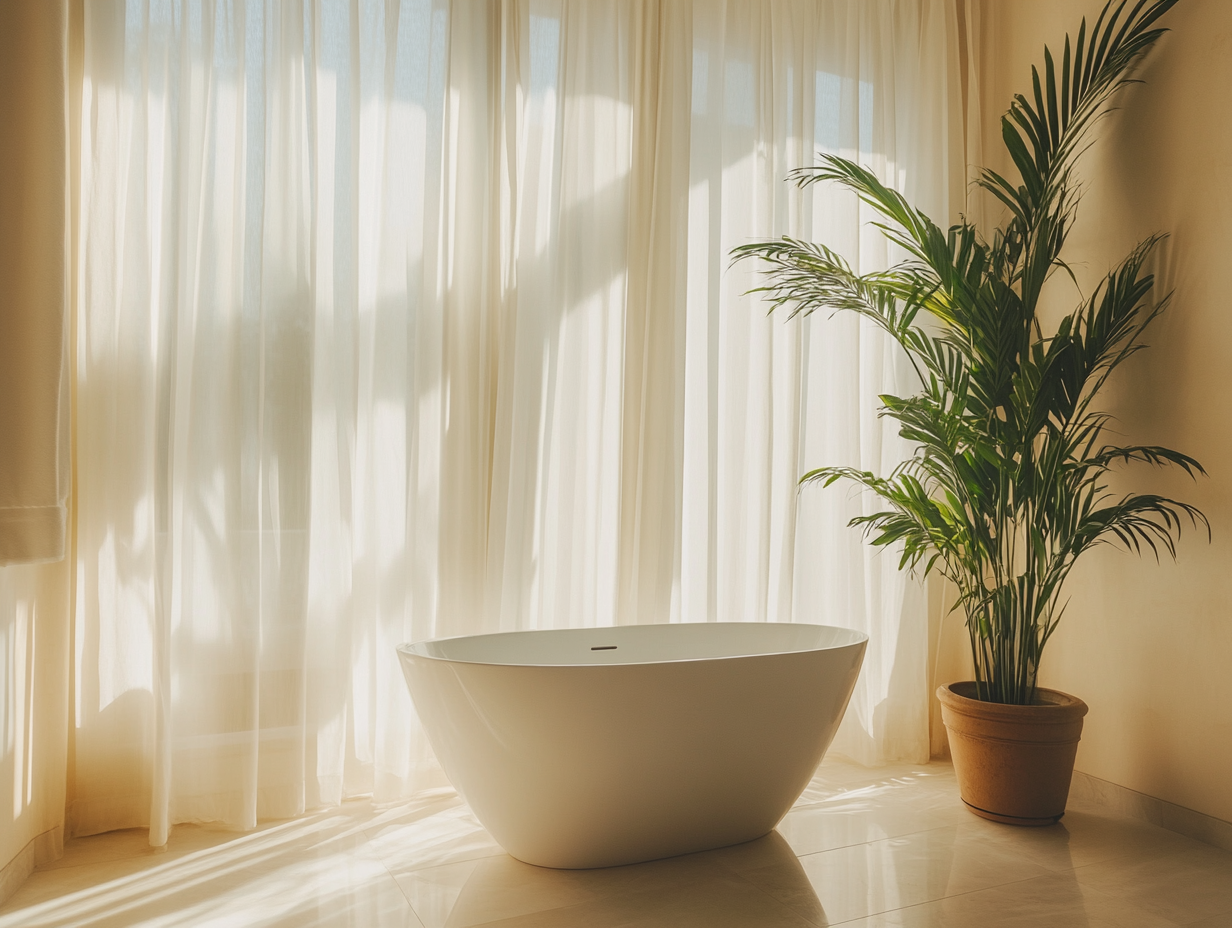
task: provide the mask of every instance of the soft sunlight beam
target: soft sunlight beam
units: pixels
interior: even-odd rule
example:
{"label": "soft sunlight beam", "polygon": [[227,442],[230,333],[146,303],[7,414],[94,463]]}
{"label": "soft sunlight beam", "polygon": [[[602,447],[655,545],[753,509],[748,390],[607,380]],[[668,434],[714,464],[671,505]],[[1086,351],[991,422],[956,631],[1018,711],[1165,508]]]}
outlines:
{"label": "soft sunlight beam", "polygon": [[[144,924],[170,900],[177,900],[177,924],[238,924],[237,913],[220,911],[217,900],[222,895],[243,906],[244,924],[300,914],[307,901],[319,904],[359,891],[359,897],[387,871],[371,856],[354,853],[355,842],[366,839],[384,861],[396,852],[408,865],[442,856],[494,851],[491,841],[453,790],[437,790],[372,815],[368,803],[351,803],[291,821],[265,826],[255,833],[220,833],[190,825],[174,831],[172,842],[222,839],[217,845],[179,855],[122,877],[22,908],[0,918],[0,928],[38,928],[92,924],[102,919]],[[415,825],[413,834],[404,826]]]}
{"label": "soft sunlight beam", "polygon": [[[148,167],[145,184],[147,193],[146,216],[145,220],[147,232],[146,244],[149,249],[148,323],[150,332],[147,348],[147,358],[151,375],[157,370],[161,323],[163,312],[163,252],[166,241],[166,231],[163,226],[162,194],[165,182],[167,132],[165,95],[152,92],[147,104],[149,120],[146,163]],[[122,98],[131,109],[131,95],[125,93]]]}
{"label": "soft sunlight beam", "polygon": [[[711,356],[711,327],[714,323],[717,295],[710,290],[710,242],[714,232],[712,228],[710,179],[704,178],[690,185],[688,205],[687,290],[685,311],[683,472],[692,475],[682,486],[680,597],[679,621],[702,621],[712,618],[713,601],[709,590],[713,549],[713,462],[712,448],[716,413],[710,401],[713,360]],[[695,55],[695,89],[698,84]]]}
{"label": "soft sunlight beam", "polygon": [[584,171],[572,164],[562,201],[562,212],[601,202],[608,191],[624,191],[626,181],[632,170],[632,139],[634,118],[632,105],[620,100],[596,94],[574,94],[566,98],[563,117],[566,122],[573,120],[584,125],[582,142],[572,141],[584,153],[577,156],[584,164]]}
{"label": "soft sunlight beam", "polygon": [[[438,303],[443,299],[446,292],[454,287],[453,273],[456,265],[455,252],[458,242],[458,236],[450,234],[441,236],[444,240],[444,247],[438,249],[438,263],[434,296]],[[447,127],[448,165],[455,166],[459,164],[459,140],[461,120],[455,116],[462,110],[462,92],[456,87],[451,87],[448,94],[448,111],[454,118],[449,119]],[[442,224],[444,229],[453,230],[457,228],[457,212],[458,184],[456,178],[451,178],[452,182],[448,184],[445,193],[446,199]],[[419,256],[423,255],[424,246],[422,230],[418,236]],[[421,192],[419,196],[422,205],[424,194]]]}
{"label": "soft sunlight beam", "polygon": [[[15,705],[11,683],[16,678],[12,668],[15,657],[14,625],[6,624],[0,631],[0,757],[7,757],[13,753],[16,729],[14,709]],[[7,609],[6,582],[0,589],[0,611]]]}
{"label": "soft sunlight beam", "polygon": [[23,810],[23,774],[26,769],[29,733],[27,719],[28,703],[27,684],[29,623],[28,619],[29,603],[24,599],[15,604],[14,616],[12,657],[13,729],[15,736],[12,740],[14,756],[13,768],[13,819],[17,821]]}
{"label": "soft sunlight beam", "polygon": [[[84,606],[80,598],[74,596],[73,629],[73,648],[74,660],[72,674],[72,686],[74,706],[74,713],[72,721],[74,727],[80,729],[83,724],[83,675],[86,635],[85,631],[86,617]],[[76,566],[76,589],[80,590],[85,589],[86,575],[86,558],[78,556]],[[0,654],[0,667],[4,667],[3,654]],[[0,698],[3,698],[3,692],[0,688]]]}
{"label": "soft sunlight beam", "polygon": [[[405,561],[407,540],[406,505],[409,437],[407,433],[407,417],[405,405],[401,402],[385,399],[374,399],[372,434],[376,447],[372,462],[373,493],[366,503],[373,521],[372,530],[375,537],[375,558],[378,571],[383,574]],[[417,470],[420,496],[440,494],[439,458],[424,461],[422,455]],[[421,404],[420,421],[430,426],[432,418],[440,416],[439,387]],[[435,435],[436,429],[424,428],[421,443]],[[427,463],[437,464],[432,473],[425,473]]]}
{"label": "soft sunlight beam", "polygon": [[[25,685],[26,689],[25,742],[25,764],[24,775],[26,787],[24,800],[25,806],[30,806],[33,802],[34,778],[35,732],[34,703],[35,699],[37,658],[36,652],[38,637],[36,630],[37,626],[37,605],[31,600],[27,622],[28,654],[26,662]],[[16,769],[21,770],[20,765]]]}
{"label": "soft sunlight beam", "polygon": [[531,15],[529,19],[530,53],[529,91],[526,100],[525,142],[522,147],[529,165],[539,164],[538,177],[528,177],[527,188],[533,192],[533,201],[524,203],[524,208],[533,204],[534,214],[530,217],[534,240],[534,255],[544,256],[558,231],[553,209],[561,168],[557,156],[557,133],[561,127],[557,111],[560,56],[561,52],[560,19]]}

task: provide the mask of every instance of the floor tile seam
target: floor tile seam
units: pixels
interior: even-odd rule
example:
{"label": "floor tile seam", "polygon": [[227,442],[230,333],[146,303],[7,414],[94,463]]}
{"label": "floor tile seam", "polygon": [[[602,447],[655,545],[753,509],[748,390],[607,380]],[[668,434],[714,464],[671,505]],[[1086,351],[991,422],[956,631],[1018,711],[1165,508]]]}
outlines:
{"label": "floor tile seam", "polygon": [[1060,873],[1065,872],[1089,877],[1095,868],[1107,866],[1113,864],[1129,862],[1135,864],[1148,864],[1157,862],[1161,859],[1173,859],[1180,855],[1192,853],[1196,850],[1206,850],[1200,844],[1198,848],[1189,848],[1182,850],[1179,854],[1173,849],[1164,849],[1145,854],[1135,851],[1120,853],[1108,857],[1056,871]]}
{"label": "floor tile seam", "polygon": [[[487,928],[500,925],[514,918],[523,918],[550,913],[558,913],[590,906],[601,905],[613,896],[632,896],[657,892],[656,888],[631,891],[627,890],[600,895],[594,898],[559,906],[552,906],[513,916],[504,916],[467,927],[470,928]],[[737,880],[752,890],[767,902],[787,911],[816,928],[827,928],[829,923],[818,923],[790,904],[774,896],[736,871],[730,870],[725,864],[715,864],[729,877]],[[424,921],[412,904],[412,910],[421,923]]]}
{"label": "floor tile seam", "polygon": [[[1038,858],[1029,852],[1024,852],[1017,848],[1013,840],[1000,838],[995,831],[986,833],[976,833],[969,836],[971,840],[979,841],[1002,851],[1018,851],[1019,856],[1053,873],[1069,873],[1082,868],[1101,865],[1129,859],[1145,862],[1173,853],[1174,849],[1166,848],[1145,850],[1140,848],[1110,851],[1109,856],[1085,863],[1072,863],[1067,866],[1058,866]],[[1012,825],[1001,825],[997,827],[1013,829],[1023,827]]]}
{"label": "floor tile seam", "polygon": [[[838,928],[843,925],[851,925],[867,919],[933,906],[950,899],[958,899],[962,897],[1044,878],[1037,876],[973,890],[951,894],[935,899],[874,913],[869,913],[839,922],[831,922],[827,928]],[[1151,912],[1162,920],[1168,922],[1175,928],[1183,928],[1187,925],[1199,924],[1203,918],[1191,923],[1180,923],[1157,912]],[[1094,892],[1098,895],[1113,899],[1117,897],[1084,884],[1084,889]],[[1218,914],[1203,917],[1216,918]]]}
{"label": "floor tile seam", "polygon": [[[1134,903],[1157,917],[1168,921],[1179,928],[1187,925],[1200,924],[1202,921],[1220,917],[1224,915],[1232,914],[1232,908],[1223,911],[1213,912],[1198,916],[1191,921],[1179,921],[1171,916],[1164,913],[1154,900],[1153,894],[1149,893],[1145,897],[1133,899]],[[1079,880],[1075,881],[1086,891],[1110,898],[1120,898],[1122,896],[1100,886]],[[1084,865],[1071,871],[1076,877],[1082,875],[1080,871],[1089,867],[1098,866],[1106,861]]]}
{"label": "floor tile seam", "polygon": [[[867,841],[848,844],[838,845],[833,847],[796,855],[798,860],[802,860],[806,857],[810,857],[835,851],[876,844],[887,841],[891,841],[923,834],[934,831],[938,831],[953,827],[953,825],[936,825],[931,827],[894,835],[885,836]],[[786,835],[779,834],[786,839]]]}
{"label": "floor tile seam", "polygon": [[[1166,923],[1173,928],[1183,928],[1185,923],[1161,912],[1140,900],[1126,900],[1122,895],[1112,893],[1088,884],[1079,884],[1083,892],[1090,893],[1111,900],[1122,900],[1130,902],[1134,905],[1148,912],[1153,916]],[[1215,917],[1213,914],[1204,917]]]}
{"label": "floor tile seam", "polygon": [[[860,791],[847,791],[817,798],[802,798],[793,803],[791,810],[813,807],[842,802],[863,802],[897,806],[914,806],[921,798],[920,794],[904,795],[870,795]],[[943,800],[953,803],[954,797],[950,789],[944,790],[929,790],[926,798],[935,798],[939,802]]]}
{"label": "floor tile seam", "polygon": [[856,815],[866,815],[890,812],[918,812],[923,809],[940,809],[950,804],[939,799],[934,803],[930,801],[895,800],[878,800],[874,802],[848,801],[837,802],[830,800],[819,801],[794,806],[788,810],[788,814],[805,812]]}
{"label": "floor tile seam", "polygon": [[1089,868],[1121,863],[1147,863],[1168,855],[1168,850],[1162,850],[1157,853],[1150,853],[1144,854],[1138,851],[1132,851],[1114,852],[1109,856],[1085,863],[1077,864],[1071,862],[1071,866],[1054,866],[1053,864],[1040,862],[1029,856],[1026,858],[1055,874],[1074,874],[1082,870]]}
{"label": "floor tile seam", "polygon": [[[948,900],[990,891],[1042,879],[1046,879],[1057,874],[1051,873],[1010,880],[959,892],[947,893],[934,899],[895,908],[887,909],[877,912],[871,912],[850,921],[857,921],[861,918],[868,918],[935,904]],[[1109,895],[1101,892],[1100,895]]]}
{"label": "floor tile seam", "polygon": [[[467,856],[432,862],[405,868],[398,868],[397,873],[403,875],[410,875],[421,871],[470,862],[506,856],[511,856],[501,849],[493,853],[486,853],[474,856]],[[371,856],[383,865],[387,866],[383,857],[376,852],[372,852]]]}
{"label": "floor tile seam", "polygon": [[[558,913],[594,904],[593,899],[581,902],[571,903],[566,905],[550,907],[516,915],[505,916],[468,926],[465,928],[490,928],[490,926],[498,926],[511,920],[543,915],[547,913]],[[417,911],[415,916],[419,918]],[[423,924],[422,917],[420,920]]]}
{"label": "floor tile seam", "polygon": [[1232,909],[1199,917],[1191,921],[1178,923],[1178,928],[1194,928],[1209,922],[1214,919],[1222,919],[1228,916],[1230,924],[1232,921]]}
{"label": "floor tile seam", "polygon": [[823,928],[856,922],[924,906],[933,905],[951,899],[1002,888],[1016,884],[1043,878],[1053,874],[1043,874],[1016,880],[1009,880],[959,892],[948,893],[913,904],[869,911],[841,922],[828,922]]}
{"label": "floor tile seam", "polygon": [[392,881],[419,925],[426,924],[423,917],[418,911],[406,891],[401,882],[397,877],[389,868],[385,861],[373,857],[374,862],[378,864],[385,873]]}
{"label": "floor tile seam", "polygon": [[[425,924],[424,920],[407,895],[400,882],[389,870],[383,862],[376,861],[384,875],[393,885],[404,902],[406,907],[406,911],[410,913],[416,925],[422,928]],[[377,880],[366,880],[359,884],[354,884],[348,888],[351,890],[362,890],[373,886]],[[348,916],[348,925],[350,920]]]}
{"label": "floor tile seam", "polygon": [[776,897],[740,872],[733,870],[721,862],[716,865],[733,877],[738,879],[742,883],[752,888],[762,897],[789,911],[816,928],[828,928],[831,922],[816,922],[803,912],[790,903]]}

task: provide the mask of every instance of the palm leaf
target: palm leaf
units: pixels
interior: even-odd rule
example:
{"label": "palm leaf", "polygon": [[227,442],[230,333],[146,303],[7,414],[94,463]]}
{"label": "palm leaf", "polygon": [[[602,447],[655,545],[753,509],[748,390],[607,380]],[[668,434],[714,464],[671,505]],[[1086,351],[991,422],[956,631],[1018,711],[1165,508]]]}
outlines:
{"label": "palm leaf", "polygon": [[1001,123],[1002,138],[1020,180],[984,170],[977,182],[1006,207],[1007,219],[986,239],[965,220],[945,231],[869,170],[847,159],[823,154],[817,165],[790,174],[800,187],[824,181],[845,187],[877,213],[876,227],[907,256],[887,271],[858,275],[842,256],[822,245],[789,238],[740,246],[733,253],[735,260],[756,259],[766,280],[755,291],[790,316],[849,310],[874,322],[900,345],[915,368],[921,388],[913,397],[881,396],[881,415],[891,419],[916,451],[887,477],[849,467],[822,467],[804,474],[803,483],[851,482],[879,499],[884,508],[850,520],[876,547],[897,549],[901,568],[940,572],[954,583],[967,618],[980,693],[1006,703],[1032,700],[1041,655],[1064,611],[1060,593],[1077,557],[1096,543],[1174,556],[1183,523],[1211,528],[1202,513],[1189,504],[1152,494],[1111,495],[1105,475],[1114,465],[1137,464],[1179,468],[1192,477],[1206,473],[1194,458],[1156,445],[1109,445],[1104,438],[1109,418],[1093,406],[1109,376],[1143,347],[1144,332],[1169,303],[1167,295],[1152,302],[1154,277],[1146,270],[1159,235],[1143,242],[1046,335],[1036,311],[1040,292],[1051,273],[1071,273],[1061,254],[1078,205],[1072,169],[1116,91],[1132,81],[1132,69],[1164,31],[1156,23],[1177,0],[1140,0],[1107,4],[1089,31],[1084,19],[1073,44],[1067,35],[1060,58],[1045,47],[1042,69],[1032,68],[1031,95],[1017,95]]}

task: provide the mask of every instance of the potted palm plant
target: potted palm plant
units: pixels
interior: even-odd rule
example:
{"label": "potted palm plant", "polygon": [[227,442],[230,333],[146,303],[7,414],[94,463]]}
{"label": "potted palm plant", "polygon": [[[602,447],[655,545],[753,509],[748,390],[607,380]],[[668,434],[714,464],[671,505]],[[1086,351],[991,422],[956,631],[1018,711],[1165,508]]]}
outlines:
{"label": "potted palm plant", "polygon": [[880,497],[885,509],[853,519],[875,546],[901,545],[901,567],[942,574],[953,585],[967,622],[975,680],[938,689],[962,798],[978,815],[1019,824],[1051,824],[1063,814],[1085,705],[1073,697],[1036,685],[1041,656],[1064,611],[1059,594],[1079,555],[1101,542],[1174,555],[1183,520],[1210,527],[1194,506],[1152,494],[1114,495],[1105,479],[1111,467],[1136,462],[1181,468],[1192,476],[1205,471],[1193,457],[1163,447],[1109,444],[1108,417],[1095,403],[1111,374],[1143,347],[1142,334],[1169,302],[1152,296],[1154,278],[1145,268],[1159,235],[1140,243],[1085,299],[1046,331],[1040,311],[1040,292],[1054,271],[1069,271],[1061,255],[1078,206],[1074,168],[1092,128],[1136,65],[1165,30],[1155,25],[1177,0],[1140,0],[1124,16],[1126,3],[1106,5],[1088,35],[1085,18],[1072,45],[1067,34],[1059,65],[1046,47],[1042,69],[1032,68],[1033,96],[1017,95],[1001,122],[1002,136],[1021,182],[984,169],[976,182],[1004,205],[1006,218],[987,238],[965,219],[947,232],[856,162],[829,155],[791,175],[800,187],[823,181],[844,185],[880,215],[880,228],[908,257],[888,270],[858,276],[840,255],[819,244],[786,238],[738,247],[734,258],[760,260],[767,282],[754,290],[793,315],[824,309],[857,312],[883,328],[905,350],[918,376],[920,391],[910,397],[883,396],[881,410],[917,448],[911,458],[884,476],[849,467],[825,466],[805,474],[801,482],[852,481]]}

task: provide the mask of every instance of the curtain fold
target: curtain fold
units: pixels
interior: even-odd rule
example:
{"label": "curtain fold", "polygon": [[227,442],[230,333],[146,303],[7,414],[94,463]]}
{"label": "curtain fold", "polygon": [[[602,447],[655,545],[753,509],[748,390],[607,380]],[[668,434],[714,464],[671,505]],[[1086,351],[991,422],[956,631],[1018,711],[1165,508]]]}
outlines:
{"label": "curtain fold", "polygon": [[921,589],[844,525],[873,502],[841,490],[797,489],[798,474],[825,462],[888,469],[907,451],[875,413],[877,394],[910,388],[905,363],[874,327],[854,318],[771,318],[753,295],[751,267],[728,268],[731,246],[784,233],[825,241],[867,272],[895,259],[855,199],[818,186],[800,192],[783,178],[828,151],[856,158],[942,221],[963,206],[962,92],[956,0],[732,0],[728,3],[572,0],[198,3],[149,0],[87,4],[83,126],[77,526],[75,834],[146,824],[159,845],[174,822],[219,819],[242,827],[365,791],[386,802],[442,781],[409,703],[393,647],[412,638],[516,629],[665,621],[815,621],[868,631],[869,656],[836,748],[868,763],[928,758],[927,621]]}

